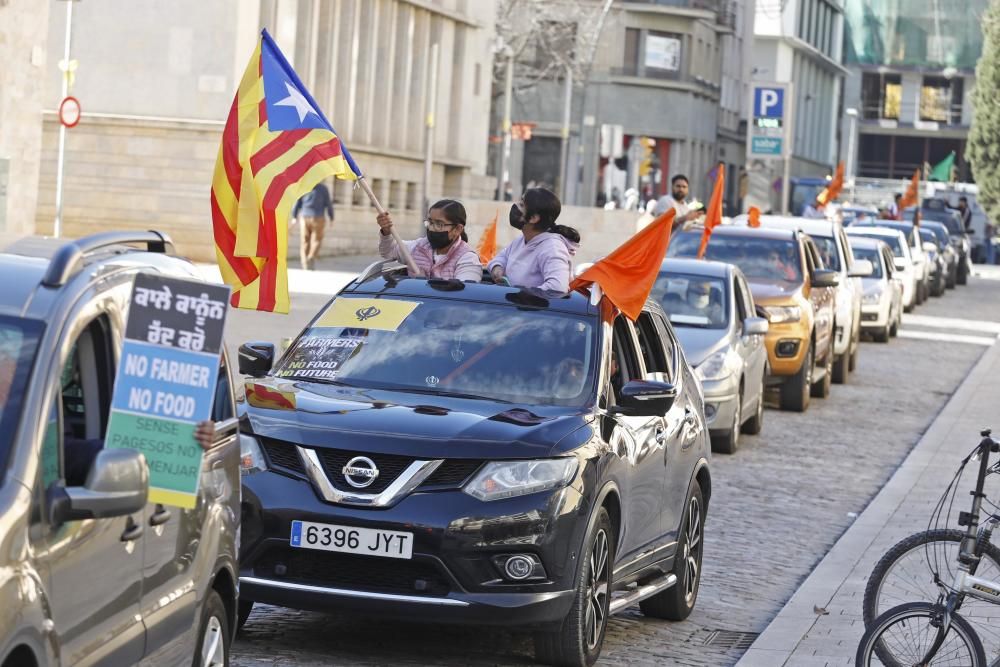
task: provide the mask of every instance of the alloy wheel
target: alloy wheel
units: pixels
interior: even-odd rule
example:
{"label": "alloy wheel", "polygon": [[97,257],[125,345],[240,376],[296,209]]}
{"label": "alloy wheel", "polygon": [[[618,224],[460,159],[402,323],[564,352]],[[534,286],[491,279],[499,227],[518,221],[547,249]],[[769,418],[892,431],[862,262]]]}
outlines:
{"label": "alloy wheel", "polygon": [[201,661],[200,663],[202,667],[224,667],[226,663],[225,658],[225,646],[222,625],[218,617],[213,615],[209,619],[205,631],[201,649]]}
{"label": "alloy wheel", "polygon": [[595,537],[590,555],[589,570],[589,576],[586,593],[587,605],[585,621],[588,650],[593,651],[600,641],[603,628],[606,622],[610,591],[609,578],[610,580],[609,561],[610,550],[607,532],[601,528]]}
{"label": "alloy wheel", "polygon": [[701,509],[698,497],[692,497],[689,502],[684,544],[685,579],[684,583],[685,601],[688,606],[693,605],[697,587],[700,564],[700,551],[702,547]]}

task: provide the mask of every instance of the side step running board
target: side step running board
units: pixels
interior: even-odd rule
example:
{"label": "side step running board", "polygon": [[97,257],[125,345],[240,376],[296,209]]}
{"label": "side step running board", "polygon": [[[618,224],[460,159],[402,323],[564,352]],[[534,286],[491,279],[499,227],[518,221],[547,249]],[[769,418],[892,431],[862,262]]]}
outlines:
{"label": "side step running board", "polygon": [[609,613],[613,615],[636,603],[653,596],[675,585],[677,581],[676,575],[672,574],[668,574],[647,584],[639,586],[636,589],[628,591],[623,595],[612,599],[609,606]]}

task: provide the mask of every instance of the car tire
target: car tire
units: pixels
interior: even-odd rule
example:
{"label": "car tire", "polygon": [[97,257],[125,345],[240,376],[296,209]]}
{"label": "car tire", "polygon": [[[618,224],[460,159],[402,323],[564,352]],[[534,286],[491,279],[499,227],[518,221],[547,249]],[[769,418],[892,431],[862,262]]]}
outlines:
{"label": "car tire", "polygon": [[899,328],[901,324],[901,314],[898,313],[896,318],[893,322],[890,327],[890,337],[897,337],[899,332]]}
{"label": "car tire", "polygon": [[741,431],[742,421],[743,390],[741,385],[740,391],[736,398],[735,411],[733,423],[728,431],[722,434],[716,434],[711,436],[711,447],[713,452],[723,454],[733,454],[738,449],[739,443],[739,436]]}
{"label": "car tire", "polygon": [[641,611],[645,616],[675,621],[682,621],[688,618],[695,606],[700,586],[703,553],[705,512],[704,498],[699,484],[695,481],[689,493],[679,533],[680,537],[672,570],[677,579],[673,586],[639,603]]}
{"label": "car tire", "polygon": [[[813,383],[811,387],[811,396],[815,398],[826,398],[830,395],[832,380],[835,379],[833,370],[835,363],[832,345],[827,354],[827,360],[823,379]],[[849,357],[846,353],[841,358],[846,368],[846,364]],[[846,377],[846,370],[845,371],[845,379]]]}
{"label": "car tire", "polygon": [[[599,658],[606,630],[613,582],[615,539],[611,521],[606,508],[600,507],[594,524],[585,540],[581,553],[587,555],[581,559],[572,606],[569,613],[557,630],[534,633],[534,647],[536,660],[545,664],[569,667],[590,667]],[[598,552],[605,553],[602,565]]]}
{"label": "car tire", "polygon": [[860,350],[860,340],[861,336],[860,331],[860,325],[854,337],[853,346],[850,356],[848,369],[850,373],[856,370],[859,358]]}
{"label": "car tire", "polygon": [[873,332],[873,338],[876,342],[883,343],[888,343],[891,336],[892,327],[888,323],[883,329],[879,331]]}
{"label": "car tire", "polygon": [[238,603],[238,613],[237,632],[240,632],[251,614],[254,604],[253,600],[244,600],[240,599]]}
{"label": "car tire", "polygon": [[756,411],[754,415],[743,424],[742,431],[744,434],[753,435],[759,434],[762,430],[764,410],[765,382],[762,376],[760,390],[757,402]]}
{"label": "car tire", "polygon": [[962,285],[966,285],[968,281],[968,277],[969,271],[968,266],[966,261],[964,261],[960,264],[956,279],[957,284]]}
{"label": "car tire", "polygon": [[809,405],[814,362],[814,347],[809,343],[805,358],[799,371],[780,386],[780,403],[781,409],[796,412],[805,412]]}
{"label": "car tire", "polygon": [[209,590],[202,611],[194,657],[192,663],[193,667],[229,667],[231,635],[229,631],[229,620],[225,605],[219,593],[214,590]]}

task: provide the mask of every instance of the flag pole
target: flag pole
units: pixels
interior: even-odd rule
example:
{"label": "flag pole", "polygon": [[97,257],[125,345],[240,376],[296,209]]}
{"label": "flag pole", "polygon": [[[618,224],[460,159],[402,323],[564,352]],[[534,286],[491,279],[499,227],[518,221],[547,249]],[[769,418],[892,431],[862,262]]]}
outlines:
{"label": "flag pole", "polygon": [[[394,226],[391,226],[389,232],[396,244],[399,254],[413,276],[422,276],[404,242],[399,235]],[[365,176],[362,175],[357,178],[357,182],[361,188],[369,198],[376,211],[380,214],[389,212],[383,207],[373,191]]]}

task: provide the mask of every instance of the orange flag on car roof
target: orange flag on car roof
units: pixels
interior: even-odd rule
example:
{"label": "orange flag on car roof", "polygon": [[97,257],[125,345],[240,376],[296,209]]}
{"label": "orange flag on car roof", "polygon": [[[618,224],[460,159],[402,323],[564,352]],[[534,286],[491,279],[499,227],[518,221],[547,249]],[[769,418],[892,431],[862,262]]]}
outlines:
{"label": "orange flag on car roof", "polygon": [[630,238],[604,258],[596,262],[570,283],[570,289],[575,290],[597,283],[611,302],[633,321],[638,318],[654,284],[669,245],[675,211],[672,208]]}
{"label": "orange flag on car roof", "polygon": [[748,211],[748,226],[752,228],[756,228],[760,227],[760,209],[755,206],[751,206]]}
{"label": "orange flag on car roof", "polygon": [[484,266],[490,262],[495,256],[497,252],[496,236],[499,213],[498,209],[491,223],[486,229],[478,244],[477,251],[481,262]]}
{"label": "orange flag on car roof", "polygon": [[844,174],[844,162],[839,162],[833,178],[827,186],[816,198],[820,204],[824,206],[838,197],[843,188]]}
{"label": "orange flag on car roof", "polygon": [[919,186],[920,168],[914,170],[914,172],[907,190],[900,201],[899,208],[901,214],[903,209],[911,206],[915,206],[918,202],[919,192],[918,194]]}
{"label": "orange flag on car roof", "polygon": [[725,171],[721,162],[717,171],[717,176],[714,188],[707,210],[704,222],[704,228],[697,256],[699,259],[703,258],[710,237],[713,229],[722,222],[722,218]]}

